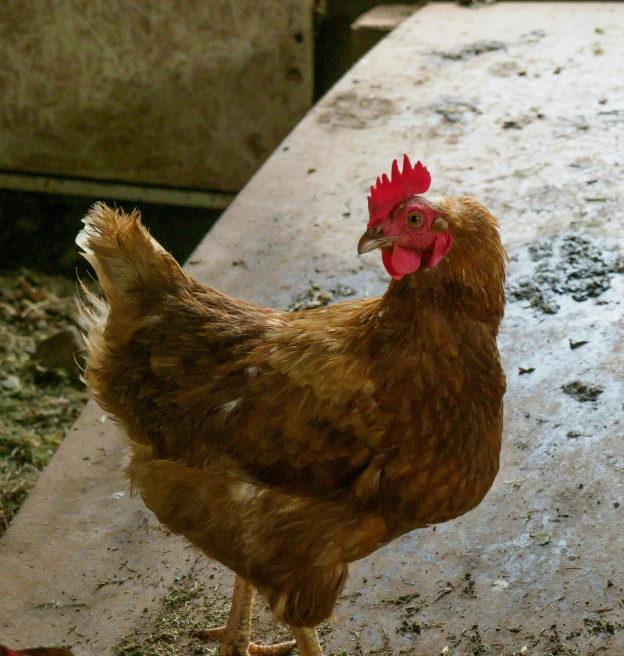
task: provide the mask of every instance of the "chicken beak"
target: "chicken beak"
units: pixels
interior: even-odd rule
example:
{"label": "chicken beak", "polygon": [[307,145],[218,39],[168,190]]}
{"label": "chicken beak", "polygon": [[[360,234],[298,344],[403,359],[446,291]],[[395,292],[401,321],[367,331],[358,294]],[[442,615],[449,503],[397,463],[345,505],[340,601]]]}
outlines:
{"label": "chicken beak", "polygon": [[358,254],[364,254],[376,249],[391,245],[397,238],[390,238],[375,236],[371,235],[368,231],[363,234],[358,243]]}

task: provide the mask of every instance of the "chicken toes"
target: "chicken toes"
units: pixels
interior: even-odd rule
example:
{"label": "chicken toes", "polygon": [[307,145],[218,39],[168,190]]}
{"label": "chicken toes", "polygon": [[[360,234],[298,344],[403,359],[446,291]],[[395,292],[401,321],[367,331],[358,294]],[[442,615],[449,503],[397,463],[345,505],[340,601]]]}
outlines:
{"label": "chicken toes", "polygon": [[296,640],[292,640],[270,645],[260,645],[253,643],[249,643],[248,652],[251,656],[281,656],[290,652],[297,646]]}
{"label": "chicken toes", "polygon": [[220,641],[219,656],[281,656],[291,651],[298,644],[294,640],[266,646],[250,642],[254,589],[251,583],[237,575],[235,580],[231,608],[228,620],[225,626],[212,629],[201,630],[197,635],[204,641]]}
{"label": "chicken toes", "polygon": [[292,651],[297,645],[295,640],[269,645],[261,645],[250,642],[246,642],[246,650],[243,642],[239,640],[230,640],[226,634],[226,627],[199,631],[198,636],[205,641],[220,641],[219,656],[282,656]]}

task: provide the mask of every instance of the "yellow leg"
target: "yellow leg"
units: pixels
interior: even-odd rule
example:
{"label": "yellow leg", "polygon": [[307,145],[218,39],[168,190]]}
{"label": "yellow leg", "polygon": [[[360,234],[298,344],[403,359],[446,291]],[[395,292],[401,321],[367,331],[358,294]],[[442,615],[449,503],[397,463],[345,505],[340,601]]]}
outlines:
{"label": "yellow leg", "polygon": [[236,574],[230,613],[226,625],[218,628],[199,631],[199,637],[206,641],[218,640],[220,643],[219,656],[280,656],[289,652],[296,646],[295,640],[268,646],[258,645],[250,642],[254,587],[250,583]]}
{"label": "yellow leg", "polygon": [[315,628],[297,628],[291,627],[294,636],[301,656],[323,656],[323,653],[319,643],[317,634]]}

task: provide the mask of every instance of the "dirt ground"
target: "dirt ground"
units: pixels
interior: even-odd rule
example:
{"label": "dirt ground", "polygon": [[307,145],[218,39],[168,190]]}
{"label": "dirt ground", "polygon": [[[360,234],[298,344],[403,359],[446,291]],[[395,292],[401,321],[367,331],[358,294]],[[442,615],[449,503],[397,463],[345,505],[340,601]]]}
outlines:
{"label": "dirt ground", "polygon": [[[38,357],[43,353],[41,345],[46,339],[76,326],[75,284],[65,278],[39,275],[25,270],[17,273],[0,276],[0,536],[3,534],[28,493],[55,452],[67,431],[78,417],[88,399],[88,394],[79,380],[77,366],[70,354],[67,362],[44,360],[44,367]],[[55,344],[53,351],[59,352],[59,345]]]}
{"label": "dirt ground", "polygon": [[[466,194],[478,198],[500,218],[503,240],[510,254],[507,312],[499,342],[508,382],[501,472],[481,506],[459,520],[404,536],[354,566],[332,621],[320,630],[327,654],[500,655],[624,655],[623,490],[623,233],[621,143],[624,132],[624,9],[617,3],[498,3],[475,11],[450,5],[430,6],[410,19],[355,67],[309,115],[254,178],[191,257],[187,269],[198,278],[242,299],[284,308],[382,293],[388,281],[376,257],[355,258],[355,246],[365,224],[367,185],[403,151],[422,159],[434,175],[432,194]],[[214,648],[192,637],[197,628],[216,624],[224,614],[233,576],[165,531],[126,488],[120,472],[127,457],[123,440],[100,409],[90,402],[0,543],[0,564],[10,574],[0,585],[0,641],[18,645],[55,641],[73,644],[76,654],[202,654]],[[260,601],[254,635],[267,639],[278,637]]]}

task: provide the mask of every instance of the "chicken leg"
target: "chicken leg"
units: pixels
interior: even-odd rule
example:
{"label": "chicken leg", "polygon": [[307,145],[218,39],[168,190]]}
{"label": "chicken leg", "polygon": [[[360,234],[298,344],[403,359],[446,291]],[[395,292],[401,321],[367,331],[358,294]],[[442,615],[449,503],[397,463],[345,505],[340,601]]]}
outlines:
{"label": "chicken leg", "polygon": [[300,656],[323,656],[323,653],[319,643],[316,628],[300,628],[290,627],[296,639],[296,643],[300,653]]}
{"label": "chicken leg", "polygon": [[198,635],[202,640],[209,641],[218,640],[220,643],[219,656],[281,656],[291,651],[297,644],[294,640],[267,646],[259,645],[250,642],[254,587],[250,583],[236,574],[230,613],[226,625],[218,628],[203,630]]}

